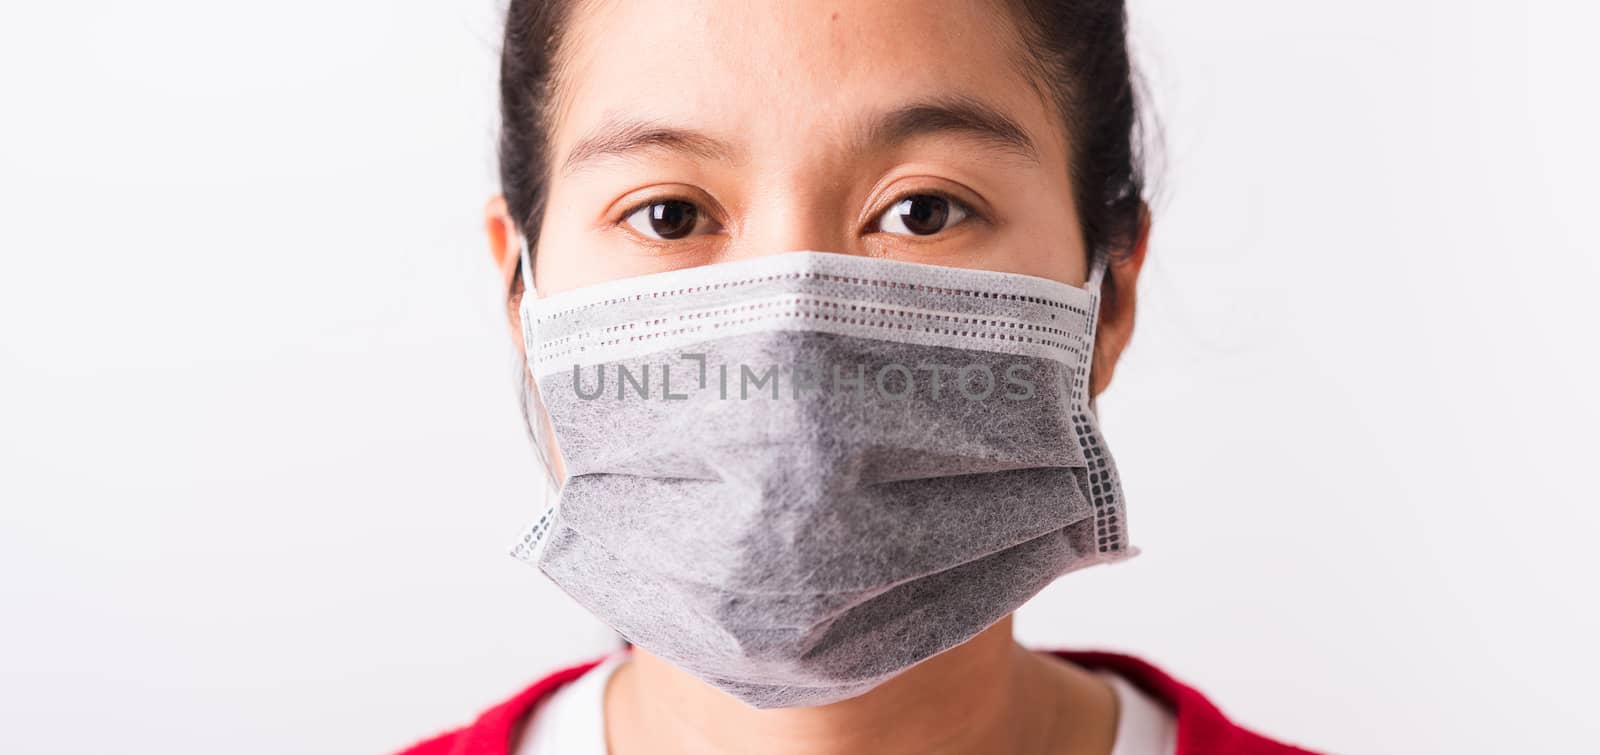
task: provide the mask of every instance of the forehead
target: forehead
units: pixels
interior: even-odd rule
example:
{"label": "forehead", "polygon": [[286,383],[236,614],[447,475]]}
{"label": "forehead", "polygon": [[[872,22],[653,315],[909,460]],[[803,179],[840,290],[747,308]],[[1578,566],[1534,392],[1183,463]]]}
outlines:
{"label": "forehead", "polygon": [[1016,27],[1000,0],[594,0],[579,3],[568,23],[553,135],[558,145],[568,143],[585,129],[618,115],[649,118],[697,127],[745,143],[768,143],[788,137],[813,139],[859,117],[909,101],[956,97],[979,101],[1014,118],[1041,144],[1059,140],[1053,111],[1028,72]]}

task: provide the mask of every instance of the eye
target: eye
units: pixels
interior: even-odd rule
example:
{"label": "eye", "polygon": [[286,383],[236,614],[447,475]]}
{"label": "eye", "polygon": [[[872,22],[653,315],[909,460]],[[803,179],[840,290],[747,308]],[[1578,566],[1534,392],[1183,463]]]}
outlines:
{"label": "eye", "polygon": [[970,212],[965,205],[948,197],[936,194],[914,194],[897,201],[878,218],[877,231],[896,234],[923,236],[935,234],[961,223],[968,218]]}
{"label": "eye", "polygon": [[703,231],[714,223],[691,202],[680,200],[660,200],[647,203],[630,212],[623,221],[641,234],[651,239],[670,240],[680,239],[690,235],[698,229]]}

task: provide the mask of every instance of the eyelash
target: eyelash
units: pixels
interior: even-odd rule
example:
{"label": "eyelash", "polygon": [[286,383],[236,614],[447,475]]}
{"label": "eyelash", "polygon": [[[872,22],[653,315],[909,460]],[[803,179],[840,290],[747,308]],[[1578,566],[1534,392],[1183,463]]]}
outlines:
{"label": "eyelash", "polygon": [[869,224],[875,223],[889,210],[904,201],[913,197],[926,196],[936,197],[963,209],[966,215],[962,222],[970,222],[974,221],[987,222],[986,216],[982,213],[970,202],[961,199],[950,192],[936,189],[910,189],[893,196],[887,201],[881,204],[868,215]]}
{"label": "eyelash", "polygon": [[619,223],[623,222],[634,213],[652,205],[669,202],[681,202],[693,205],[700,211],[704,212],[708,210],[707,204],[704,200],[681,194],[669,193],[651,197],[631,203],[616,216],[615,222]]}

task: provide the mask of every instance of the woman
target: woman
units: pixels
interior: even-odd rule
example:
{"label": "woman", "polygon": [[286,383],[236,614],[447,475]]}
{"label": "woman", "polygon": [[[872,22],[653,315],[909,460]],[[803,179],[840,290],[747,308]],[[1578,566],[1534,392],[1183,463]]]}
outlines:
{"label": "woman", "polygon": [[490,247],[508,288],[512,331],[524,348],[530,427],[561,494],[517,550],[631,643],[607,658],[555,673],[466,727],[419,744],[408,752],[549,755],[664,753],[1051,753],[1136,755],[1303,752],[1240,730],[1194,691],[1136,659],[1108,654],[1028,651],[1011,639],[1011,612],[1065,572],[1130,556],[1118,481],[1091,409],[1130,338],[1148,229],[1123,3],[1106,0],[996,0],[809,2],[512,0],[502,60],[502,192],[487,207]]}

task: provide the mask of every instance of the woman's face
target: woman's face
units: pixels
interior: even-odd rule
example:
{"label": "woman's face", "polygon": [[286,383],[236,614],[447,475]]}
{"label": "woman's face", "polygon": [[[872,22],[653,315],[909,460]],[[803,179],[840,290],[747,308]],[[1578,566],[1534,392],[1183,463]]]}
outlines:
{"label": "woman's face", "polygon": [[[1032,275],[1080,286],[1087,277],[1087,259],[1070,181],[1069,147],[1059,112],[1029,74],[1030,59],[1002,1],[987,0],[573,0],[554,105],[548,198],[533,261],[539,296],[621,278],[790,251],[824,251]],[[1097,395],[1107,384],[1132,331],[1135,282],[1143,257],[1143,236],[1110,269],[1100,313],[1090,390]],[[487,210],[491,249],[508,285],[517,266],[516,225],[497,196]],[[519,348],[522,334],[513,296],[507,316]],[[559,452],[547,447],[559,477]]]}
{"label": "woman's face", "polygon": [[535,253],[535,283],[542,296],[613,279],[756,256],[807,250],[887,257],[915,262],[1023,273],[1080,285],[1086,277],[1086,257],[1072,196],[1067,142],[1059,115],[1027,73],[1028,58],[1003,3],[987,0],[920,0],[752,2],[745,0],[607,0],[578,3],[569,25],[554,111],[548,203]]}

